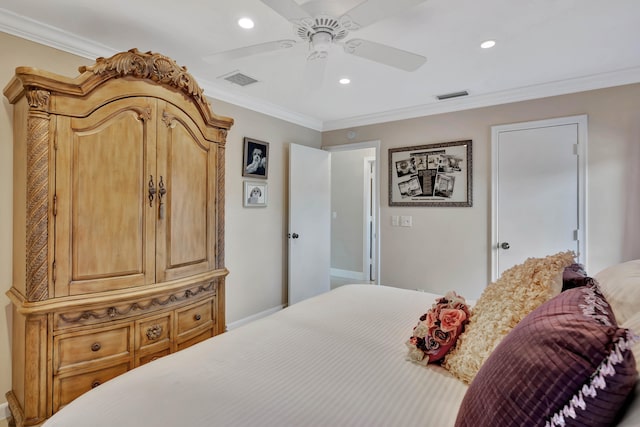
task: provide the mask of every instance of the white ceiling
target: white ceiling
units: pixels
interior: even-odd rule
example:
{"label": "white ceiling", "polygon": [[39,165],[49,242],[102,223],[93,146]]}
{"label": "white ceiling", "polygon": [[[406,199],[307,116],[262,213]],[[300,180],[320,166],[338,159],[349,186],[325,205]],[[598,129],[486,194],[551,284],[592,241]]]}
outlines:
{"label": "white ceiling", "polygon": [[[206,62],[203,58],[230,49],[271,41],[298,38],[291,23],[259,0],[112,0],[101,2],[81,0],[0,0],[0,30],[93,59],[135,47],[143,51],[151,50],[171,57],[188,68],[209,96],[319,130],[329,130],[617,85],[640,82],[640,0],[428,0],[351,33],[348,38],[359,38],[388,45],[425,56],[428,61],[416,71],[409,72],[344,53],[338,45],[330,51],[321,85],[308,84],[306,70],[308,45],[302,41],[292,48],[219,63]],[[244,88],[220,78],[238,70],[259,82]],[[295,0],[304,7],[342,7],[353,0],[308,0]],[[439,102],[436,95],[467,90],[470,96]],[[242,16],[252,17],[256,24],[253,30],[243,30],[235,23]],[[493,49],[480,49],[480,42],[492,38],[498,43]],[[338,78],[348,76],[352,82],[349,86],[338,85]],[[368,0],[391,3],[395,0]]]}

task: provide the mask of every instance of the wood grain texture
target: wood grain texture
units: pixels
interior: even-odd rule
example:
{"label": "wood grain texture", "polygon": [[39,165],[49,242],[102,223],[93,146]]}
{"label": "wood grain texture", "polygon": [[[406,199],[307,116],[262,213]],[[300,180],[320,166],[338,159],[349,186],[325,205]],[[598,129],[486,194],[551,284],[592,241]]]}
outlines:
{"label": "wood grain texture", "polygon": [[30,67],[19,67],[3,93],[15,107],[14,130],[15,168],[27,171],[16,174],[14,199],[20,202],[15,211],[27,218],[14,234],[14,268],[24,269],[25,274],[14,274],[14,284],[7,294],[13,304],[12,389],[6,394],[14,422],[18,427],[37,425],[83,393],[128,370],[201,341],[225,330],[224,289],[227,272],[224,263],[224,144],[233,119],[214,114],[201,89],[186,69],[164,55],[132,49],[109,58],[98,58],[94,65],[80,68],[81,74],[73,79]]}

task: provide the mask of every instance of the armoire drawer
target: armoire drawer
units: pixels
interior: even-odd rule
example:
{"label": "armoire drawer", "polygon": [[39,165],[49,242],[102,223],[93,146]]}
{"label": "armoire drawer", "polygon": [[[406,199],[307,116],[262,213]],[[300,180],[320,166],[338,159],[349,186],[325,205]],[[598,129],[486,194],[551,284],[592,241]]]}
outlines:
{"label": "armoire drawer", "polygon": [[169,354],[170,354],[170,349],[168,347],[161,350],[153,352],[152,353],[137,357],[136,367],[140,366],[153,361],[157,359],[165,356]]}
{"label": "armoire drawer", "polygon": [[92,330],[69,334],[60,335],[54,338],[54,371],[56,372],[80,364],[88,362],[96,362],[100,360],[130,354],[131,350],[131,328],[128,324],[123,326],[100,330],[98,331]]}
{"label": "armoire drawer", "polygon": [[102,369],[81,374],[62,377],[54,377],[53,393],[54,397],[53,401],[54,407],[54,413],[62,407],[84,393],[96,387],[113,378],[126,372],[130,369],[129,363],[123,363],[118,365]]}
{"label": "armoire drawer", "polygon": [[163,345],[163,344],[168,345],[172,336],[171,329],[172,316],[171,313],[164,313],[160,316],[156,316],[136,321],[136,351],[145,349],[149,347],[155,347]]}
{"label": "armoire drawer", "polygon": [[207,299],[203,301],[179,310],[177,310],[177,335],[180,336],[193,330],[206,325],[214,321],[214,316],[212,304],[212,299]]}

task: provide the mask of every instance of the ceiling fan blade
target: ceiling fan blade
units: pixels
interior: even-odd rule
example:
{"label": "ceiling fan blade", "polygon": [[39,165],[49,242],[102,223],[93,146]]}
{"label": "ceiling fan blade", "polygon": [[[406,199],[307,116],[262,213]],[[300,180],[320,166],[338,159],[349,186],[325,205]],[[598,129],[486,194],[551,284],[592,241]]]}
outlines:
{"label": "ceiling fan blade", "polygon": [[310,0],[300,5],[310,16],[326,16],[339,17],[343,15],[348,11],[360,4],[364,0]]}
{"label": "ceiling fan blade", "polygon": [[367,0],[350,10],[345,14],[361,28],[388,17],[400,13],[425,1],[426,0],[396,0],[392,1],[386,0]]}
{"label": "ceiling fan blade", "polygon": [[407,71],[415,71],[426,62],[426,57],[389,46],[373,42],[360,39],[353,39],[344,43],[344,51],[347,53],[391,66],[400,69]]}
{"label": "ceiling fan blade", "polygon": [[261,0],[264,4],[285,18],[290,21],[297,21],[304,18],[308,18],[309,14],[294,0]]}
{"label": "ceiling fan blade", "polygon": [[276,41],[273,41],[229,50],[221,52],[203,57],[203,61],[212,63],[237,59],[249,56],[293,47],[296,44],[296,40],[280,40]]}

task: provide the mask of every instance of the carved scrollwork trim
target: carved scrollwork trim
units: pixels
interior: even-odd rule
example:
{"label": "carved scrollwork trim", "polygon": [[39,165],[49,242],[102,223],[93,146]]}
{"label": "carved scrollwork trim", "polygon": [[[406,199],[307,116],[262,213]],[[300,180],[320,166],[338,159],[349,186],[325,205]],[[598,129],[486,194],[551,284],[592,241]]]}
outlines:
{"label": "carved scrollwork trim", "polygon": [[152,341],[157,339],[160,338],[163,332],[163,327],[160,325],[153,325],[147,329],[146,334],[147,338]]}
{"label": "carved scrollwork trim", "polygon": [[83,66],[79,67],[80,72],[90,71],[97,75],[108,73],[114,73],[120,76],[131,76],[139,78],[150,79],[159,83],[172,86],[197,99],[201,102],[208,104],[203,92],[195,80],[184,66],[179,66],[174,60],[161,54],[150,52],[143,53],[134,48],[128,51],[118,53],[109,58],[99,57],[95,64],[90,66]]}
{"label": "carved scrollwork trim", "polygon": [[218,211],[217,226],[218,228],[216,233],[217,237],[216,248],[216,253],[215,257],[216,261],[216,268],[224,268],[225,262],[224,230],[225,228],[225,149],[224,144],[218,147],[218,152],[217,183],[217,201]]}
{"label": "carved scrollwork trim", "polygon": [[208,292],[214,289],[215,281],[210,282],[199,286],[195,289],[188,289],[163,297],[156,297],[144,302],[133,302],[124,308],[119,308],[114,306],[93,310],[85,310],[78,314],[60,314],[59,318],[67,324],[82,323],[91,319],[99,320],[106,319],[113,319],[127,315],[130,313],[138,311],[144,312],[153,308],[165,306],[171,303],[177,303],[194,297],[204,292]]}
{"label": "carved scrollwork trim", "polygon": [[28,301],[42,301],[48,299],[48,225],[49,203],[49,116],[38,108],[48,108],[48,96],[49,92],[40,90],[27,91],[31,102],[38,107],[29,112],[27,124],[27,216],[26,239],[26,296]]}
{"label": "carved scrollwork trim", "polygon": [[25,94],[29,105],[33,109],[45,111],[49,110],[50,91],[38,89],[27,90]]}

